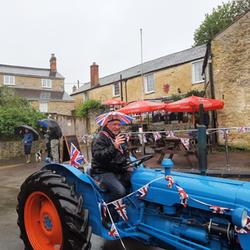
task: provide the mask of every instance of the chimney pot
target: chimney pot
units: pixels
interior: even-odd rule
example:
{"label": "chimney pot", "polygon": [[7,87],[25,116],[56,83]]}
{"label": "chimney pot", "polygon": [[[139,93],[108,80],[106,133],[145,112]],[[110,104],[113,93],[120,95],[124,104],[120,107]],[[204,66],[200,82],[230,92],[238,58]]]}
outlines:
{"label": "chimney pot", "polygon": [[99,85],[99,67],[94,61],[93,63],[90,67],[90,78],[91,88],[95,87]]}
{"label": "chimney pot", "polygon": [[52,53],[51,56],[49,63],[50,61],[50,73],[51,75],[55,75],[57,71],[57,60],[54,53]]}
{"label": "chimney pot", "polygon": [[77,89],[76,85],[73,85],[72,90],[72,92],[75,92]]}

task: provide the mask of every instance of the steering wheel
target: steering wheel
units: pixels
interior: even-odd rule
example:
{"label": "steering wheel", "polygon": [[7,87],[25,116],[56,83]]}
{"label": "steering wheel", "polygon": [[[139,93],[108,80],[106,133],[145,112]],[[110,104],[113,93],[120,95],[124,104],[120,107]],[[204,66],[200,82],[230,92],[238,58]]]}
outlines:
{"label": "steering wheel", "polygon": [[129,161],[126,166],[127,169],[129,166],[129,165],[133,165],[134,163],[135,167],[137,167],[142,163],[152,158],[154,156],[150,154],[151,155],[147,155],[143,156],[142,157],[132,161]]}

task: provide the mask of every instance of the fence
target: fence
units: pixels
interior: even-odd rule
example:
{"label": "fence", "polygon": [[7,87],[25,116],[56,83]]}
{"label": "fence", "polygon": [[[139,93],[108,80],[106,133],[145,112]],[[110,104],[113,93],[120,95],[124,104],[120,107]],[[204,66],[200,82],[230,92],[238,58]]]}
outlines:
{"label": "fence", "polygon": [[[228,128],[210,128],[206,130],[207,137],[208,153],[208,166],[215,168],[216,166],[221,168],[222,167],[227,170],[230,170],[236,166],[250,167],[250,155],[247,150],[250,148],[248,138],[250,138],[250,127],[232,127]],[[178,138],[179,140],[187,150],[187,152],[191,151],[195,152],[192,147],[194,142],[197,150],[197,129],[189,129],[187,130],[162,130],[156,131],[134,132],[127,131],[123,132],[127,139],[128,143],[132,137],[137,137],[137,144],[135,148],[140,150],[143,153],[152,151],[152,145],[162,138]],[[90,160],[91,143],[93,139],[93,135],[85,134],[80,140],[84,147],[84,154],[86,154],[86,159]],[[212,144],[212,140],[211,137],[216,135],[217,140],[217,144]],[[194,165],[198,165],[198,159],[197,161]],[[218,159],[217,162],[213,159]],[[232,154],[232,157],[229,155]]]}

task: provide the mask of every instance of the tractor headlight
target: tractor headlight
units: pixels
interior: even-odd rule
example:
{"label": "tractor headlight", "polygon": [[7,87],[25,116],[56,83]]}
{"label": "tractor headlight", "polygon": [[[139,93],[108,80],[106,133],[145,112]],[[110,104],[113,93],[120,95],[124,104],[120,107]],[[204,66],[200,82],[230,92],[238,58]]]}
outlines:
{"label": "tractor headlight", "polygon": [[248,214],[247,215],[247,210],[243,208],[237,208],[233,210],[232,217],[232,222],[237,226],[241,228],[244,228],[246,226],[247,222]]}

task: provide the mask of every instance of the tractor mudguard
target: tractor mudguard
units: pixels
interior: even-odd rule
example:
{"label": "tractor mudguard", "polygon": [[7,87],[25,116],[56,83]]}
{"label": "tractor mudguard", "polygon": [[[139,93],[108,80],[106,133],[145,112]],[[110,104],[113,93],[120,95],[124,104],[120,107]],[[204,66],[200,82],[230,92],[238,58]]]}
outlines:
{"label": "tractor mudguard", "polygon": [[90,239],[91,235],[91,228],[88,222],[88,210],[83,208],[83,198],[75,191],[73,186],[68,184],[63,176],[57,174],[50,170],[41,170],[28,177],[22,185],[18,198],[18,205],[17,209],[18,217],[18,224],[21,232],[20,236],[24,242],[25,246],[25,249],[30,250],[52,250],[56,249],[67,250],[74,250],[76,249],[89,250],[91,247]]}

